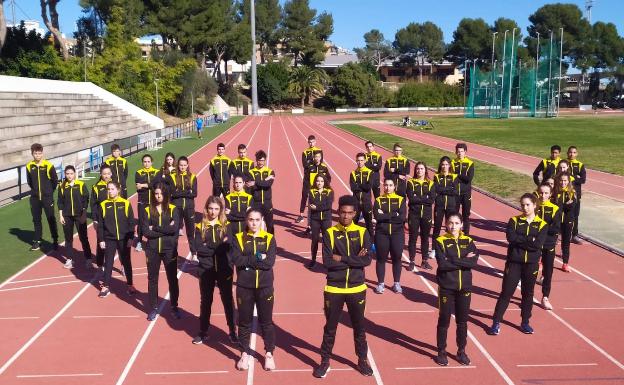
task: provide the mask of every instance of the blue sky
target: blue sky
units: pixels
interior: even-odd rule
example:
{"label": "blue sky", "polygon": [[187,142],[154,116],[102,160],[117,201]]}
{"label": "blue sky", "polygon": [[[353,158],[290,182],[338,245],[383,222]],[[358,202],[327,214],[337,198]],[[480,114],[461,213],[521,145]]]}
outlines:
{"label": "blue sky", "polygon": [[[338,45],[350,49],[363,45],[363,34],[373,28],[381,30],[387,39],[392,40],[396,31],[411,22],[432,21],[442,28],[446,43],[451,41],[453,32],[461,19],[465,17],[475,18],[480,17],[491,23],[500,16],[516,20],[522,28],[525,35],[529,15],[541,6],[555,1],[527,0],[444,0],[439,3],[431,0],[310,0],[311,6],[319,11],[327,11],[334,16],[334,33],[330,39]],[[620,35],[624,35],[624,0],[596,0],[592,13],[592,22],[600,21],[616,23]],[[82,14],[77,0],[61,0],[58,7],[62,32],[70,37],[75,29],[75,22]],[[37,20],[41,22],[39,0],[16,0],[16,18],[19,20],[27,18]],[[12,17],[9,1],[5,0],[5,13],[10,22]],[[586,0],[574,0],[569,2],[574,3],[583,8]]]}

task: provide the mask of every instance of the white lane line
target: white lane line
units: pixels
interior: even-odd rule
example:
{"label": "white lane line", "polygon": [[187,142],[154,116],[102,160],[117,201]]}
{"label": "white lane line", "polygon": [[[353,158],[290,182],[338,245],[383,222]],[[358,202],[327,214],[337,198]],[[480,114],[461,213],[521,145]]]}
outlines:
{"label": "white lane line", "polygon": [[145,372],[145,375],[189,375],[208,374],[225,374],[230,372],[225,370],[221,370],[219,371],[190,371],[168,372]]}
{"label": "white lane line", "polygon": [[367,312],[370,314],[383,314],[402,313],[432,313],[436,311],[432,309],[429,310],[399,310],[373,311]]}
{"label": "white lane line", "polygon": [[[283,372],[287,373],[298,372],[312,372],[312,369],[277,369],[270,372]],[[352,371],[356,369],[351,368],[329,368],[331,369],[327,372],[338,371]]]}
{"label": "white lane line", "polygon": [[73,374],[48,374],[18,375],[15,377],[20,378],[47,378],[70,377],[86,377],[103,376],[103,373],[77,373]]}
{"label": "white lane line", "polygon": [[9,288],[5,289],[0,289],[0,292],[4,292],[15,291],[19,290],[36,288],[53,286],[71,284],[80,283],[84,283],[84,281],[80,280],[74,280],[70,281],[66,281],[53,283],[26,286]]}
{"label": "white lane line", "polygon": [[447,369],[474,369],[478,367],[474,366],[425,366],[423,367],[399,367],[394,369],[399,370],[428,370]]}
{"label": "white lane line", "polygon": [[78,319],[87,319],[108,318],[116,318],[114,319],[123,318],[138,318],[142,316],[136,315],[83,315],[81,316],[74,316],[71,318]]}
{"label": "white lane line", "polygon": [[75,278],[75,275],[71,274],[69,275],[64,275],[48,277],[31,279],[13,281],[7,283],[9,284],[14,284],[21,283],[34,282],[48,280],[64,278]]}
{"label": "white lane line", "polygon": [[[250,339],[250,351],[255,351],[257,338],[258,318],[257,308],[254,304],[253,320],[252,323],[252,327]],[[247,373],[247,378],[246,385],[253,385],[254,373],[256,361],[255,357],[252,353],[249,358],[250,362],[249,367]]]}
{"label": "white lane line", "polygon": [[624,310],[624,307],[564,307],[563,310]]}
{"label": "white lane line", "polygon": [[30,317],[26,316],[22,317],[0,317],[0,320],[23,320],[34,319],[38,319],[41,317],[34,316]]}
{"label": "white lane line", "polygon": [[595,363],[557,363],[555,364],[519,364],[515,366],[522,368],[537,367],[571,367],[592,366],[596,366],[599,364]]}
{"label": "white lane line", "polygon": [[279,312],[277,313],[273,313],[273,315],[285,315],[283,316],[290,315],[324,315],[324,313],[322,312]]}

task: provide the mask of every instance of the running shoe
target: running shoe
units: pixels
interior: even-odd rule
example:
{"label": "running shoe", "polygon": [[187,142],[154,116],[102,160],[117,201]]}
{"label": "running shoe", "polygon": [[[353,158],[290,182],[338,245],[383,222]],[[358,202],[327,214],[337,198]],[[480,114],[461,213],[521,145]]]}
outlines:
{"label": "running shoe", "polygon": [[385,289],[385,285],[382,283],[381,283],[377,285],[377,286],[374,290],[375,293],[377,294],[381,294],[383,293]]}
{"label": "running shoe", "polygon": [[428,255],[429,259],[431,259],[435,258],[435,250],[433,249],[429,251]]}
{"label": "running shoe", "polygon": [[99,298],[106,298],[110,293],[110,292],[109,288],[103,287],[98,295]]}
{"label": "running shoe", "polygon": [[330,364],[329,360],[322,360],[318,366],[313,370],[313,376],[316,378],[325,378],[330,369]]}
{"label": "running shoe", "polygon": [[465,366],[470,365],[471,362],[465,351],[462,350],[457,352],[457,359],[460,364]]}
{"label": "running shoe", "polygon": [[307,236],[309,236],[311,233],[311,229],[310,227],[306,227],[305,232],[304,230],[304,235]]}
{"label": "running shoe", "polygon": [[302,215],[299,215],[295,221],[295,223],[299,223],[303,222],[304,218]]}
{"label": "running shoe", "polygon": [[143,252],[143,250],[141,242],[138,242],[135,248],[135,251],[139,252]]}
{"label": "running shoe", "polygon": [[245,352],[243,352],[240,359],[239,360],[236,365],[236,368],[241,371],[248,370],[249,366],[249,355]]}
{"label": "running shoe", "polygon": [[499,335],[500,333],[500,322],[494,321],[491,327],[488,329],[487,334],[492,335]]}
{"label": "running shoe", "polygon": [[67,259],[63,267],[67,269],[72,269],[74,267],[73,262],[73,260],[71,259]]}
{"label": "running shoe", "polygon": [[543,283],[544,278],[543,275],[540,275],[536,280],[536,284],[538,285],[542,285]]}
{"label": "running shoe", "polygon": [[204,343],[207,338],[206,336],[200,334],[200,335],[195,336],[192,341],[192,344],[196,344],[195,345]]}
{"label": "running shoe", "polygon": [[427,260],[423,260],[422,264],[421,265],[422,268],[428,270],[432,270],[433,267],[429,264]]}
{"label": "running shoe", "polygon": [[566,263],[565,262],[562,266],[562,271],[569,273],[570,273],[570,269],[568,264]]}
{"label": "running shoe", "polygon": [[264,369],[267,371],[271,371],[276,369],[276,366],[274,358],[272,353],[271,352],[267,352],[265,356],[265,360]]}
{"label": "running shoe", "polygon": [[574,236],[571,241],[576,244],[581,245],[583,245],[585,242],[578,236]]}
{"label": "running shoe", "polygon": [[30,251],[35,251],[40,250],[40,242],[38,241],[34,241],[31,246]]}
{"label": "running shoe", "polygon": [[398,294],[402,294],[403,292],[402,288],[399,282],[395,282],[392,288],[393,291]]}
{"label": "running shoe", "polygon": [[127,292],[129,295],[133,295],[137,293],[137,292],[136,288],[132,285],[128,285]]}
{"label": "running shoe", "polygon": [[441,366],[448,366],[448,360],[447,353],[444,351],[438,351],[438,354],[433,359],[435,363]]}
{"label": "running shoe", "polygon": [[150,322],[155,320],[158,314],[158,309],[154,308],[156,309],[151,310],[147,317],[147,320],[150,321]]}
{"label": "running shoe", "polygon": [[230,343],[235,344],[239,343],[239,340],[235,331],[232,330],[228,335],[228,336]]}
{"label": "running shoe", "polygon": [[415,262],[411,261],[410,260],[408,267],[408,271],[413,272],[417,272],[416,267],[416,266]]}
{"label": "running shoe", "polygon": [[359,359],[358,362],[357,368],[360,373],[365,376],[371,376],[373,375],[373,371],[367,359]]}
{"label": "running shoe", "polygon": [[549,297],[544,296],[542,299],[541,303],[544,309],[548,310],[552,310],[553,308],[548,298]]}
{"label": "running shoe", "polygon": [[534,329],[530,326],[528,322],[526,323],[521,323],[520,328],[521,326],[521,331],[525,334],[532,334],[534,333]]}

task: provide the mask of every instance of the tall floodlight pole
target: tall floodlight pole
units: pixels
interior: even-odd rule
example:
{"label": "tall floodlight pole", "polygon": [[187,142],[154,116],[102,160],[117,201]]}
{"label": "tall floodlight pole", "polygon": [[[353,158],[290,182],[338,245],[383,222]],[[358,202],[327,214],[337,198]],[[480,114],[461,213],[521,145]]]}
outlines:
{"label": "tall floodlight pole", "polygon": [[503,48],[502,67],[501,88],[500,109],[500,111],[499,118],[502,114],[503,105],[504,91],[505,67],[506,45],[506,38],[508,31],[507,29],[504,34],[504,40],[503,44],[504,44]]}
{"label": "tall floodlight pole", "polygon": [[547,113],[551,111],[552,101],[552,91],[551,87],[552,79],[552,48],[553,32],[554,31],[550,30],[549,54],[549,69],[548,90],[548,106]]}
{"label": "tall floodlight pole", "polygon": [[463,92],[464,100],[464,112],[467,106],[466,103],[466,95],[467,81],[468,75],[467,77],[468,72],[468,68],[467,63],[471,61],[470,59],[466,59],[464,65],[464,94]]}
{"label": "tall floodlight pole", "polygon": [[515,38],[515,32],[517,28],[514,28],[512,32],[512,40],[510,56],[510,64],[509,77],[510,89],[508,97],[508,104],[509,108],[507,114],[508,119],[510,117],[511,109],[511,97],[513,86],[513,77],[512,79],[513,71],[514,50]]}
{"label": "tall floodlight pole", "polygon": [[255,0],[251,0],[250,3],[251,10],[250,15],[251,30],[252,46],[251,69],[252,86],[252,115],[258,115],[258,100],[257,79],[256,46],[256,41],[255,18]]}
{"label": "tall floodlight pole", "polygon": [[556,115],[558,118],[559,114],[560,105],[561,93],[562,69],[562,63],[563,41],[563,35],[564,29],[562,26],[560,29],[560,48],[559,69],[559,73],[558,90],[557,107],[557,111]]}
{"label": "tall floodlight pole", "polygon": [[538,94],[538,88],[539,66],[539,61],[540,39],[540,34],[541,33],[537,32],[537,43],[536,52],[535,73],[535,85],[534,106],[534,116],[538,115],[537,114],[537,108],[538,102],[537,104],[538,96],[541,100],[541,94]]}

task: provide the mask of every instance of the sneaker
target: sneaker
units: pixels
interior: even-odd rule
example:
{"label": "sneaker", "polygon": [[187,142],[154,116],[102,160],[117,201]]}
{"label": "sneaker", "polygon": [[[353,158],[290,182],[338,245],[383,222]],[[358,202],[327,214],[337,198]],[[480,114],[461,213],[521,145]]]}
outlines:
{"label": "sneaker", "polygon": [[71,259],[67,259],[63,267],[67,269],[72,269],[73,267],[73,260]]}
{"label": "sneaker", "polygon": [[427,260],[423,260],[422,264],[421,265],[422,268],[428,270],[432,270],[433,267],[429,264]]}
{"label": "sneaker", "polygon": [[491,327],[488,329],[487,334],[492,335],[499,335],[500,331],[500,322],[494,321]]}
{"label": "sneaker", "polygon": [[544,309],[548,310],[552,310],[553,308],[548,298],[549,297],[544,296],[542,299],[541,303]]}
{"label": "sneaker", "polygon": [[38,241],[34,241],[31,246],[30,251],[35,251],[40,250],[40,242]]}
{"label": "sneaker", "polygon": [[239,343],[239,340],[235,331],[230,331],[230,332],[228,335],[228,336],[230,343],[235,344]]}
{"label": "sneaker", "polygon": [[304,232],[304,236],[310,236],[311,234],[311,229],[310,227],[306,227],[306,228]]}
{"label": "sneaker", "polygon": [[303,222],[304,218],[302,215],[299,215],[295,221],[295,223],[299,223]]}
{"label": "sneaker", "polygon": [[385,287],[384,283],[379,283],[381,284],[378,284],[374,291],[377,294],[382,294],[384,292],[385,288]]}
{"label": "sneaker", "polygon": [[244,371],[244,370],[248,370],[249,366],[249,355],[245,352],[243,352],[240,359],[239,360],[236,365],[237,370]]}
{"label": "sneaker", "polygon": [[179,232],[178,232],[180,236],[183,236],[184,234],[184,230],[183,229],[179,229]]}
{"label": "sneaker", "polygon": [[264,369],[267,371],[271,371],[276,369],[275,361],[272,353],[271,352],[267,352],[265,356],[265,360]]}
{"label": "sneaker", "polygon": [[565,272],[570,273],[570,269],[568,264],[566,263],[565,262],[562,266],[562,271]]}
{"label": "sneaker", "polygon": [[330,364],[329,360],[322,360],[318,366],[313,370],[313,376],[316,378],[325,378],[330,369]]}
{"label": "sneaker", "polygon": [[110,293],[110,292],[109,288],[104,287],[103,286],[98,295],[99,298],[106,298]]}
{"label": "sneaker", "polygon": [[585,242],[578,236],[574,236],[571,241],[576,244],[581,245],[583,245]]}
{"label": "sneaker", "polygon": [[411,261],[410,260],[408,267],[408,271],[413,272],[417,272],[416,267],[416,266],[415,262]]}
{"label": "sneaker", "polygon": [[127,292],[129,295],[133,295],[137,293],[137,292],[136,288],[132,285],[128,285]]}
{"label": "sneaker", "polygon": [[191,343],[196,345],[204,343],[207,338],[206,336],[200,334],[200,335],[195,336],[192,341],[193,342]]}
{"label": "sneaker", "polygon": [[520,328],[521,326],[521,331],[525,334],[532,334],[534,333],[534,329],[530,326],[528,322],[524,323],[521,323]]}
{"label": "sneaker", "polygon": [[435,363],[441,366],[448,366],[448,360],[447,353],[444,351],[438,351],[438,354],[433,359]]}
{"label": "sneaker", "polygon": [[543,275],[540,275],[536,280],[536,284],[538,285],[542,285],[543,283],[544,278]]}
{"label": "sneaker", "polygon": [[470,365],[471,362],[465,351],[458,351],[457,354],[457,359],[460,364],[465,366]]}
{"label": "sneaker", "polygon": [[305,266],[309,269],[313,269],[315,267],[316,263],[316,261],[314,260],[312,260]]}
{"label": "sneaker", "polygon": [[138,242],[135,248],[135,251],[139,252],[143,252],[143,250],[141,242]]}
{"label": "sneaker", "polygon": [[154,321],[156,318],[158,314],[158,309],[154,308],[156,309],[151,310],[147,317],[147,320],[150,321]]}
{"label": "sneaker", "polygon": [[171,308],[171,313],[173,317],[173,318],[177,319],[181,319],[182,317],[179,308],[176,306]]}
{"label": "sneaker", "polygon": [[373,371],[367,359],[359,359],[358,361],[357,368],[360,373],[365,376],[371,376],[373,375]]}
{"label": "sneaker", "polygon": [[392,288],[393,291],[397,294],[402,294],[403,292],[402,288],[399,282],[395,282]]}
{"label": "sneaker", "polygon": [[53,250],[57,251],[59,248],[59,244],[57,240],[54,240],[52,246]]}
{"label": "sneaker", "polygon": [[435,258],[435,250],[433,249],[429,251],[428,255],[429,259],[431,259]]}

